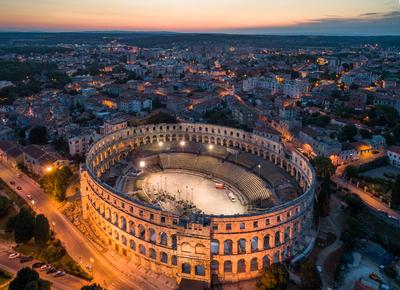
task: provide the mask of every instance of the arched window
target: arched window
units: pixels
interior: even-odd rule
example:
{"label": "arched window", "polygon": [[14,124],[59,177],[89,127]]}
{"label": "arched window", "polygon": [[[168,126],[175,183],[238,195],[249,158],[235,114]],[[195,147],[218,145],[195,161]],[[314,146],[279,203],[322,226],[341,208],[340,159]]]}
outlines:
{"label": "arched window", "polygon": [[257,271],[258,269],[258,262],[257,258],[254,257],[251,261],[250,267],[250,271]]}
{"label": "arched window", "polygon": [[182,273],[189,274],[191,273],[191,268],[189,263],[183,263],[182,266]]}
{"label": "arched window", "polygon": [[168,238],[166,233],[162,232],[160,234],[160,244],[166,246],[167,246],[168,242]]}
{"label": "arched window", "polygon": [[125,236],[123,235],[121,240],[122,240],[123,245],[127,245],[127,240]]}
{"label": "arched window", "polygon": [[238,252],[239,254],[243,254],[246,253],[246,240],[244,239],[239,239],[237,242]]}
{"label": "arched window", "polygon": [[134,240],[130,240],[130,247],[134,252],[136,249],[136,245]]}
{"label": "arched window", "polygon": [[269,234],[267,234],[264,236],[263,247],[264,245],[264,250],[266,250],[270,248],[270,238]]}
{"label": "arched window", "polygon": [[172,249],[175,250],[177,249],[177,240],[176,235],[172,235],[171,240],[172,238]]}
{"label": "arched window", "polygon": [[139,248],[139,252],[144,255],[146,255],[146,249],[144,245],[140,245]]}
{"label": "arched window", "polygon": [[289,241],[290,237],[290,227],[287,227],[284,232],[284,239],[285,243],[287,241]]}
{"label": "arched window", "polygon": [[150,243],[151,243],[155,244],[156,242],[156,234],[154,229],[150,229],[149,232],[149,239]]}
{"label": "arched window", "polygon": [[280,254],[278,250],[277,252],[274,253],[274,263],[279,263],[279,258]]}
{"label": "arched window", "polygon": [[145,240],[146,236],[146,230],[144,226],[143,225],[139,225],[138,227],[139,233],[139,238],[143,240]]}
{"label": "arched window", "polygon": [[214,254],[219,254],[219,241],[217,240],[212,240],[211,243],[211,253]]}
{"label": "arched window", "polygon": [[168,256],[165,252],[161,252],[160,257],[161,262],[164,263],[168,263]]}
{"label": "arched window", "polygon": [[114,231],[114,236],[116,240],[119,240],[119,233],[116,231]]}
{"label": "arched window", "polygon": [[131,235],[135,235],[135,223],[134,225],[133,221],[129,221],[129,230]]}
{"label": "arched window", "polygon": [[232,272],[232,262],[230,261],[225,261],[224,264],[224,272],[227,273],[228,273]]}
{"label": "arched window", "polygon": [[172,265],[177,265],[177,258],[174,254],[171,259],[171,261]]}
{"label": "arched window", "polygon": [[270,260],[268,256],[267,255],[263,257],[263,266],[262,264],[263,269],[267,268],[270,264]]}
{"label": "arched window", "polygon": [[244,273],[246,270],[245,260],[244,259],[240,259],[237,263],[237,273]]}
{"label": "arched window", "polygon": [[200,265],[196,265],[195,268],[195,275],[201,276],[205,276],[205,270],[204,266]]}
{"label": "arched window", "polygon": [[280,241],[280,231],[277,231],[275,234],[275,246],[279,246],[281,244]]}
{"label": "arched window", "polygon": [[251,252],[255,252],[258,251],[258,239],[259,241],[258,237],[253,237],[251,241]]}
{"label": "arched window", "polygon": [[210,266],[210,268],[213,273],[217,273],[218,275],[219,271],[219,262],[216,260],[212,260]]}
{"label": "arched window", "polygon": [[232,255],[233,248],[233,244],[232,240],[225,240],[224,243],[224,254],[227,255]]}
{"label": "arched window", "polygon": [[150,248],[149,251],[149,257],[152,259],[156,259],[156,251],[154,249]]}
{"label": "arched window", "polygon": [[122,230],[125,231],[126,231],[126,225],[127,227],[126,218],[122,216],[120,220],[121,225],[120,223],[120,225]]}

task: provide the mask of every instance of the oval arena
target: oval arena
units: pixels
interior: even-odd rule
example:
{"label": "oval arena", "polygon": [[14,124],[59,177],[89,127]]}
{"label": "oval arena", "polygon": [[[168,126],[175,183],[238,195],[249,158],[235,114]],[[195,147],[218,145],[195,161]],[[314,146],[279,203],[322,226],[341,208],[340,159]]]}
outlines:
{"label": "oval arena", "polygon": [[281,143],[267,135],[263,136],[236,129],[206,124],[179,123],[131,127],[109,134],[93,144],[87,155],[86,164],[81,169],[81,185],[83,216],[92,226],[97,236],[122,255],[147,268],[174,278],[179,282],[183,279],[198,280],[208,282],[215,278],[222,282],[235,282],[259,277],[266,266],[272,263],[288,261],[310,249],[315,183],[315,173],[308,160],[296,151],[289,150]]}

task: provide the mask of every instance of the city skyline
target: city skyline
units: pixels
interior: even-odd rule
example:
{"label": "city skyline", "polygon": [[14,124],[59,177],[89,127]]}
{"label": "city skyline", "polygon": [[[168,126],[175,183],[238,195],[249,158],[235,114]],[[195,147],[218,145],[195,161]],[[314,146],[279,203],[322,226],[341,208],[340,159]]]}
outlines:
{"label": "city skyline", "polygon": [[400,6],[398,0],[354,0],[349,3],[343,0],[328,3],[314,0],[305,1],[289,0],[279,2],[252,0],[245,2],[237,0],[232,1],[222,0],[216,1],[206,0],[199,3],[193,0],[189,1],[175,0],[166,2],[158,0],[152,0],[140,3],[123,0],[117,0],[111,4],[104,0],[79,2],[74,0],[68,2],[41,0],[34,3],[25,0],[0,2],[0,31],[89,31],[110,30],[135,31],[209,32],[247,34],[310,34],[333,35],[400,35]]}

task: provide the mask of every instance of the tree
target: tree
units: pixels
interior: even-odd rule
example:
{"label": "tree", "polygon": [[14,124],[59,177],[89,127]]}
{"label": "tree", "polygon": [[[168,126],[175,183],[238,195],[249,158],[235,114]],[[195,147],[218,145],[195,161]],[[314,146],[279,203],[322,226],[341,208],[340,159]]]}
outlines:
{"label": "tree", "polygon": [[54,170],[50,173],[45,175],[42,179],[40,184],[44,192],[53,196],[54,196],[57,201],[64,201],[66,198],[66,192],[68,185],[69,178],[73,175],[69,167],[62,167],[64,168]]}
{"label": "tree", "polygon": [[14,238],[16,243],[26,243],[30,241],[34,234],[35,224],[35,219],[34,215],[30,209],[24,207],[22,208],[21,208],[19,213],[16,218],[15,222],[14,233]]}
{"label": "tree", "polygon": [[359,132],[362,138],[365,139],[371,139],[372,137],[372,133],[368,130],[364,129],[360,129]]}
{"label": "tree", "polygon": [[324,217],[328,216],[330,212],[330,206],[331,186],[329,177],[325,177],[321,185],[321,187],[320,191],[318,195],[318,210],[319,216]]}
{"label": "tree", "polygon": [[391,198],[391,207],[393,208],[397,208],[400,204],[400,176],[399,174],[396,178],[394,183],[392,187]]}
{"label": "tree", "polygon": [[38,272],[28,267],[25,267],[18,271],[16,278],[12,281],[11,282],[9,286],[9,290],[50,290],[51,288],[51,284],[49,281],[40,279]]}
{"label": "tree", "polygon": [[11,200],[4,196],[0,196],[0,218],[1,218],[7,215],[12,204]]}
{"label": "tree", "polygon": [[105,289],[98,284],[94,283],[95,284],[87,285],[82,287],[81,290],[103,290]]}
{"label": "tree", "polygon": [[357,177],[358,173],[359,173],[359,169],[357,167],[353,166],[349,165],[351,166],[347,166],[345,170],[345,173],[347,177],[352,178]]}
{"label": "tree", "polygon": [[287,288],[289,281],[289,274],[288,272],[283,265],[279,264],[274,264],[269,266],[268,266],[258,282],[257,281],[256,288],[258,290],[283,290]]}
{"label": "tree", "polygon": [[39,246],[43,246],[47,243],[50,238],[50,228],[48,220],[43,214],[40,214],[36,216],[35,225],[34,235],[35,241]]}
{"label": "tree", "polygon": [[331,177],[334,173],[335,171],[335,167],[332,163],[331,159],[330,158],[322,157],[319,156],[319,157],[314,158],[312,162],[316,171],[317,177],[321,179],[323,179],[327,177]]}
{"label": "tree", "polygon": [[48,140],[47,130],[46,127],[40,126],[36,126],[32,128],[29,133],[29,142],[32,144],[37,144],[41,145],[43,144],[47,144]]}
{"label": "tree", "polygon": [[353,139],[357,134],[357,128],[353,125],[345,125],[341,130],[339,138],[342,141],[353,141]]}
{"label": "tree", "polygon": [[302,264],[300,270],[301,287],[306,290],[310,290],[319,289],[321,288],[321,280],[315,264],[314,261],[310,260]]}

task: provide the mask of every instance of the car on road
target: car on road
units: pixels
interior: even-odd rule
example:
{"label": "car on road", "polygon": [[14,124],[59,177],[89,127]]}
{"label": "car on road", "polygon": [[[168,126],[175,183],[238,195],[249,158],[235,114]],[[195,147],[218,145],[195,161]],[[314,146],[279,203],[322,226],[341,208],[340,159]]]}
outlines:
{"label": "car on road", "polygon": [[49,264],[44,264],[46,265],[42,265],[40,268],[40,270],[44,271],[51,267],[53,267]]}
{"label": "car on road", "polygon": [[55,267],[49,266],[51,267],[47,268],[46,273],[49,274],[57,272],[57,269]]}
{"label": "car on road", "polygon": [[21,172],[20,174],[19,172],[17,175],[18,178],[21,178],[22,176]]}
{"label": "car on road", "polygon": [[12,253],[9,255],[9,259],[15,259],[19,257],[20,257],[20,253],[13,252],[15,253]]}
{"label": "car on road", "polygon": [[12,185],[15,185],[15,181],[11,180],[9,183]]}
{"label": "car on road", "polygon": [[55,272],[53,276],[56,277],[64,276],[66,273],[63,271],[58,270],[58,271]]}
{"label": "car on road", "polygon": [[22,263],[31,262],[33,259],[33,257],[29,256],[23,256],[22,258],[21,256],[20,263]]}
{"label": "car on road", "polygon": [[383,282],[382,281],[382,280],[375,272],[371,272],[369,276],[369,278],[379,283]]}
{"label": "car on road", "polygon": [[28,194],[26,196],[27,199],[32,200],[32,195]]}
{"label": "car on road", "polygon": [[33,264],[32,267],[33,269],[40,268],[46,264],[43,262],[37,262]]}
{"label": "car on road", "polygon": [[21,186],[17,186],[17,190],[22,190],[22,187]]}

